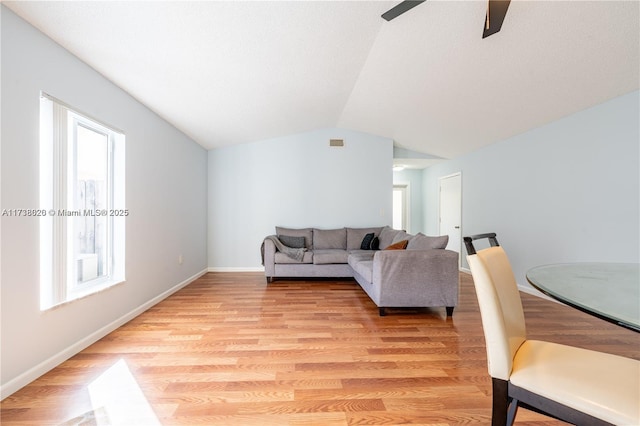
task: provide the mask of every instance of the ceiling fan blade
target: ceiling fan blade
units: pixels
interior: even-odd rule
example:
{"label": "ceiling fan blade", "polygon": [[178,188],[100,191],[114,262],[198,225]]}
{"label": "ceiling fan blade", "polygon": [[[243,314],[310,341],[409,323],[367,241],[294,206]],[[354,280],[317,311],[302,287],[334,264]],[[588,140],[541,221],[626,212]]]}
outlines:
{"label": "ceiling fan blade", "polygon": [[506,15],[510,2],[510,0],[489,0],[485,21],[482,38],[485,38],[500,31],[502,25]]}
{"label": "ceiling fan blade", "polygon": [[380,16],[387,21],[389,21],[395,18],[411,9],[420,4],[426,0],[405,0],[400,3]]}

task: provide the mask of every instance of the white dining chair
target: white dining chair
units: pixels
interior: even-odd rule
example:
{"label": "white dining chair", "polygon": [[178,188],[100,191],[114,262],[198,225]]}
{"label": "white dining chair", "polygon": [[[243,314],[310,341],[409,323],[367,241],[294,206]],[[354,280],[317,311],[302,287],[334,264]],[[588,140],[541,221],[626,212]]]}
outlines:
{"label": "white dining chair", "polygon": [[[519,405],[577,425],[640,425],[640,361],[606,353],[548,342],[527,339],[524,314],[517,284],[505,251],[498,243],[496,235],[492,233],[464,237],[468,263],[471,270],[479,304],[486,345],[488,368],[493,388],[492,425],[512,425]],[[476,251],[472,241],[489,238],[490,247]]]}

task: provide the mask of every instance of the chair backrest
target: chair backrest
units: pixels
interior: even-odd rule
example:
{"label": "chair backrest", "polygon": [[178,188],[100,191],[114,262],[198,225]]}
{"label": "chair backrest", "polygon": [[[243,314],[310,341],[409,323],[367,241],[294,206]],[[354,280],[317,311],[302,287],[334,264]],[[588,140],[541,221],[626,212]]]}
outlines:
{"label": "chair backrest", "polygon": [[486,344],[489,374],[493,377],[505,380],[509,380],[512,369],[514,354],[526,339],[526,330],[524,316],[519,291],[507,256],[502,247],[498,246],[493,246],[466,257],[472,273],[481,314]]}

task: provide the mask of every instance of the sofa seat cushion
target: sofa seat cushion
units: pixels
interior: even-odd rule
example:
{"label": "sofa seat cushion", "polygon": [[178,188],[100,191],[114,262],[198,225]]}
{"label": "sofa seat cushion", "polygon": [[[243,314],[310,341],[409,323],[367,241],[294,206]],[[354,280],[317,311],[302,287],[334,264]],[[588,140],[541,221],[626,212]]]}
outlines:
{"label": "sofa seat cushion", "polygon": [[274,264],[312,264],[314,257],[314,251],[305,251],[302,261],[298,261],[286,255],[285,253],[277,251],[274,257]]}
{"label": "sofa seat cushion", "polygon": [[363,260],[356,262],[350,262],[350,265],[354,271],[365,279],[369,283],[373,282],[372,276],[373,274],[373,260]]}
{"label": "sofa seat cushion", "polygon": [[348,260],[348,251],[341,249],[314,249],[313,264],[346,264]]}
{"label": "sofa seat cushion", "polygon": [[[345,228],[338,229],[332,229],[328,230],[316,229],[313,230],[313,250],[338,249],[346,250],[347,246],[347,234]],[[336,262],[339,263],[346,263],[346,259],[345,262]],[[336,263],[335,261],[330,263]]]}
{"label": "sofa seat cushion", "polygon": [[375,256],[376,251],[370,250],[350,250],[349,253],[348,263],[350,264],[365,260],[373,260],[374,254]]}

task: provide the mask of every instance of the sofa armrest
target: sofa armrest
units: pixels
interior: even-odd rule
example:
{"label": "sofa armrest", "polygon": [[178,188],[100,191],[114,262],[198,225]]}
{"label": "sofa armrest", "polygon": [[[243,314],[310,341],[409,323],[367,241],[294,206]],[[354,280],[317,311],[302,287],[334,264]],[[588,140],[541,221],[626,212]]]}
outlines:
{"label": "sofa armrest", "polygon": [[398,306],[445,306],[450,307],[457,306],[459,289],[459,278],[458,253],[449,250],[439,249],[430,250],[381,250],[374,255],[373,270],[373,284],[379,297],[379,306],[393,307]]}
{"label": "sofa armrest", "polygon": [[268,279],[275,275],[275,254],[277,250],[275,246],[274,242],[269,239],[265,239],[263,243],[263,255],[263,259],[265,271],[265,275]]}

